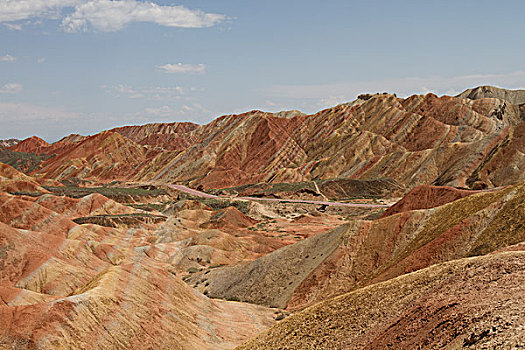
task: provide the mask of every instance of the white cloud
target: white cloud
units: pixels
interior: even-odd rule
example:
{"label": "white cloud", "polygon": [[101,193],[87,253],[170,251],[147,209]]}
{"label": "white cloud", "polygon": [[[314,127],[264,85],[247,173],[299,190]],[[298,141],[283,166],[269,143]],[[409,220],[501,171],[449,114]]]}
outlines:
{"label": "white cloud", "polygon": [[226,16],[219,14],[208,13],[198,10],[192,10],[182,6],[162,6],[152,2],[140,2],[133,0],[120,1],[100,0],[93,0],[75,7],[75,11],[62,20],[62,27],[69,32],[75,32],[87,30],[89,24],[94,28],[101,31],[114,31],[122,29],[125,25],[131,22],[150,22],[169,27],[196,28],[211,27],[225,20]]}
{"label": "white cloud", "polygon": [[185,107],[191,108],[191,111],[196,112],[198,112],[202,114],[209,114],[212,112],[200,104],[198,103],[192,103],[192,107],[185,106],[183,106],[183,110]]}
{"label": "white cloud", "polygon": [[39,57],[41,58],[37,58],[36,62],[39,64],[43,63],[44,61],[45,63],[45,57]]}
{"label": "white cloud", "polygon": [[17,58],[9,54],[7,54],[3,56],[0,56],[0,61],[3,62],[13,62],[17,60]]}
{"label": "white cloud", "polygon": [[206,67],[206,65],[202,64],[192,65],[194,64],[188,64],[178,63],[176,64],[166,64],[161,66],[157,66],[158,69],[167,73],[173,74],[178,73],[205,73]]}
{"label": "white cloud", "polygon": [[339,104],[347,101],[345,101],[345,97],[340,95],[341,96],[327,96],[323,98],[322,98],[314,105],[319,108],[324,108],[328,106],[334,106]]}
{"label": "white cloud", "polygon": [[169,27],[196,28],[210,27],[226,20],[226,16],[221,14],[207,13],[200,10],[194,10],[181,6],[162,6],[150,1],[120,0],[0,0],[0,19],[10,30],[18,30],[22,28],[20,23],[9,23],[29,19],[61,19],[61,27],[68,32],[86,31],[90,27],[100,31],[114,31],[122,29],[126,24],[133,22],[150,22]]}
{"label": "white cloud", "polygon": [[2,0],[0,3],[0,22],[11,22],[38,17],[51,18],[56,18],[60,15],[61,9],[78,5],[84,1],[78,0]]}
{"label": "white cloud", "polygon": [[5,84],[0,90],[0,93],[9,94],[14,94],[19,93],[22,91],[23,87],[23,85],[18,83],[7,83],[9,84]]}

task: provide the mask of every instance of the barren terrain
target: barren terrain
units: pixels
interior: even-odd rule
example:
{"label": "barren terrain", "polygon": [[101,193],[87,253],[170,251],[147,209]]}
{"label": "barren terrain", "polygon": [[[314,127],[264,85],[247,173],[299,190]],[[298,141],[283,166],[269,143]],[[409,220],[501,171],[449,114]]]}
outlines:
{"label": "barren terrain", "polygon": [[97,349],[101,348],[230,349],[481,349],[490,348],[517,349],[525,347],[525,92],[486,87],[472,88],[457,96],[415,95],[404,99],[392,94],[363,94],[353,101],[309,115],[294,111],[277,113],[256,111],[220,117],[208,124],[162,123],[121,127],[88,136],[73,134],[51,144],[37,137],[0,142],[0,349]]}

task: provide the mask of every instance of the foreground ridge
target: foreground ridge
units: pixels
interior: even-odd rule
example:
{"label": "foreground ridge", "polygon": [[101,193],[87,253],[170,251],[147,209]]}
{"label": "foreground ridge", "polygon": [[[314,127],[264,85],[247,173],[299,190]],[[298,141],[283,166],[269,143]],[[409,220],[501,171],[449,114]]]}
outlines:
{"label": "foreground ridge", "polygon": [[486,256],[452,261],[360,289],[348,294],[320,303],[284,320],[254,339],[237,348],[258,350],[279,348],[288,349],[383,349],[387,347],[394,349],[420,348],[429,349],[441,349],[445,347],[470,348],[520,348],[525,346],[525,319],[523,309],[525,305],[525,251],[515,252],[504,252]]}

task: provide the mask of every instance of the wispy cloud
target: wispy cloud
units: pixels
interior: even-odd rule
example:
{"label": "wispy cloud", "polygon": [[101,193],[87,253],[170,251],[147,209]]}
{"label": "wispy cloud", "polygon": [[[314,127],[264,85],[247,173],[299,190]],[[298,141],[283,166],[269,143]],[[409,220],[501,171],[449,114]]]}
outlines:
{"label": "wispy cloud", "polygon": [[76,118],[76,115],[59,108],[53,108],[28,104],[14,103],[4,103],[0,102],[0,122],[3,123],[19,122],[38,121],[62,121]]}
{"label": "wispy cloud", "polygon": [[20,23],[11,23],[18,21],[30,19],[61,19],[61,27],[68,32],[86,31],[90,28],[104,32],[121,30],[127,23],[138,22],[148,22],[169,27],[196,28],[211,27],[228,19],[226,15],[205,12],[200,10],[194,10],[178,5],[171,5],[163,6],[150,1],[122,0],[1,0],[0,4],[0,21],[9,28],[13,30],[23,29]]}
{"label": "wispy cloud", "polygon": [[[177,99],[186,93],[186,89],[179,86],[171,87],[146,87],[138,88],[123,84],[119,84],[115,86],[101,86],[102,90],[109,94],[113,94],[117,97],[124,97],[132,99],[142,99],[154,101],[170,100]],[[194,88],[190,88],[189,91],[194,91]]]}
{"label": "wispy cloud", "polygon": [[7,54],[3,56],[0,56],[0,61],[3,62],[14,62],[18,59],[17,58],[9,54]]}
{"label": "wispy cloud", "polygon": [[0,88],[0,93],[7,94],[16,94],[21,92],[23,88],[23,85],[18,83],[9,83],[4,85],[2,86],[4,87]]}
{"label": "wispy cloud", "polygon": [[188,118],[198,116],[208,116],[211,112],[200,104],[198,103],[189,103],[174,108],[174,107],[166,105],[162,106],[153,107],[145,108],[142,113],[138,114],[150,120],[153,117],[163,119]]}
{"label": "wispy cloud", "polygon": [[10,30],[13,31],[18,31],[22,30],[22,26],[21,24],[11,23],[4,23],[4,26]]}
{"label": "wispy cloud", "polygon": [[147,115],[164,118],[170,117],[170,116],[174,115],[174,112],[172,108],[168,106],[162,106],[158,107],[155,107],[145,108],[143,112]]}
{"label": "wispy cloud", "polygon": [[167,64],[159,66],[157,66],[158,69],[162,71],[170,74],[183,73],[187,73],[200,74],[205,73],[206,69],[206,65],[204,64],[189,64],[177,63],[175,64]]}
{"label": "wispy cloud", "polygon": [[264,94],[270,98],[282,101],[282,105],[296,105],[312,113],[320,108],[330,107],[337,104],[354,100],[356,96],[362,93],[388,92],[397,94],[401,96],[408,96],[414,94],[423,94],[431,92],[440,95],[444,94],[455,95],[469,88],[484,85],[492,85],[512,89],[520,88],[525,80],[525,71],[518,71],[502,74],[486,74],[464,75],[452,77],[442,77],[438,76],[426,77],[414,77],[368,81],[351,81],[334,84],[310,85],[285,85],[273,86],[265,90]]}

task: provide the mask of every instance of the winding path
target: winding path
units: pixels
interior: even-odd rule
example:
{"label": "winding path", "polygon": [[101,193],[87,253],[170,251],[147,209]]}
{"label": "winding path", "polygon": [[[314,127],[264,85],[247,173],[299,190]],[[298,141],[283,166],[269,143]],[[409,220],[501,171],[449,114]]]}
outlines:
{"label": "winding path", "polygon": [[[299,203],[314,204],[318,205],[335,206],[359,207],[368,208],[387,208],[391,205],[379,204],[370,204],[348,203],[341,202],[323,201],[293,199],[264,198],[252,197],[233,197],[233,199],[239,199],[257,201],[285,202]],[[222,197],[195,190],[182,185],[168,184],[167,186],[176,190],[200,197],[220,199],[232,199],[229,197]]]}

